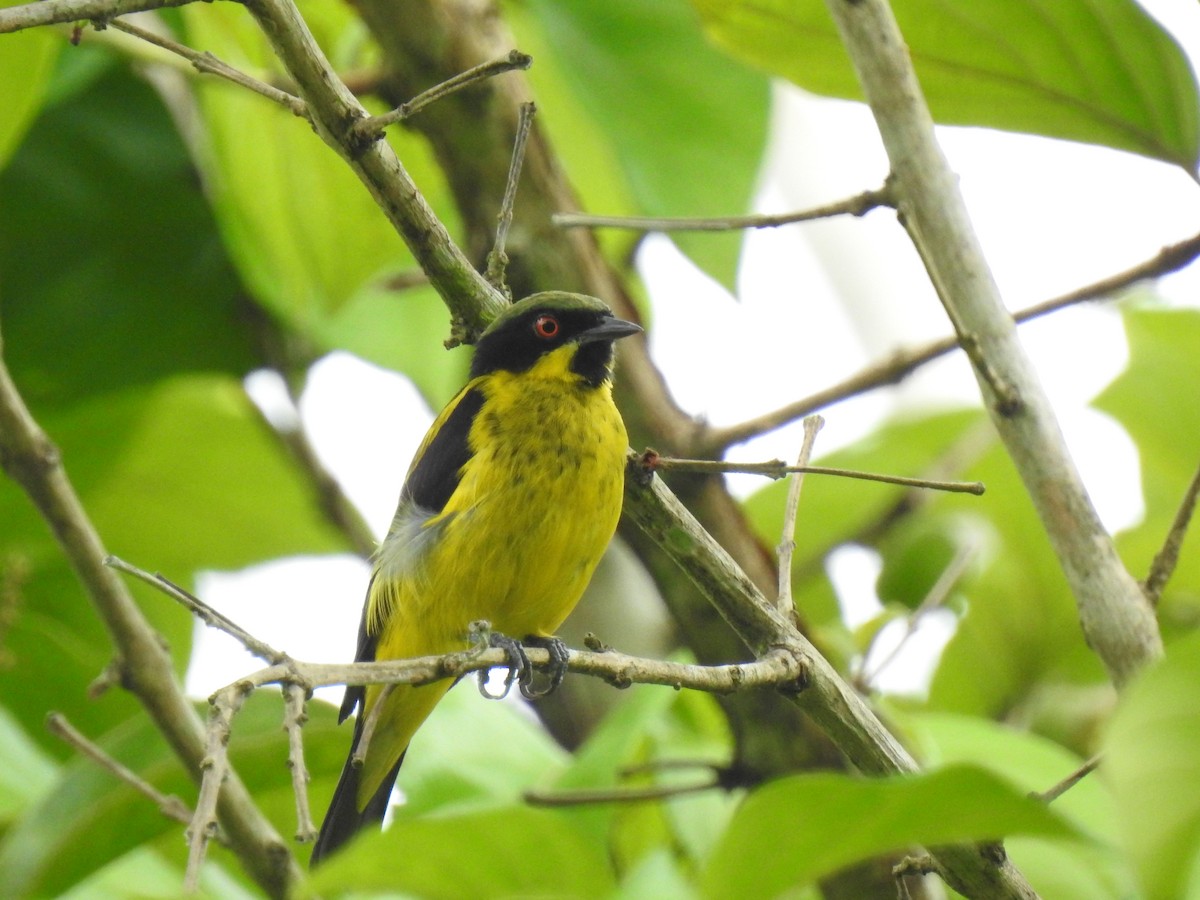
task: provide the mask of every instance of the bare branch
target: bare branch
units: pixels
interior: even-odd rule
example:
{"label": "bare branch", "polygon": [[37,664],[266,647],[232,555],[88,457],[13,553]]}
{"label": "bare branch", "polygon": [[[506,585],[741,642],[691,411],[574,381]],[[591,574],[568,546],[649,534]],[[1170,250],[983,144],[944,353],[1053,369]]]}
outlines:
{"label": "bare branch", "polygon": [[683,459],[659,456],[654,450],[647,450],[639,458],[639,463],[648,471],[688,471],[704,473],[733,473],[762,475],[774,479],[782,478],[792,473],[819,474],[956,493],[967,493],[978,495],[985,493],[985,486],[979,482],[944,481],[864,472],[833,467],[807,465],[791,467],[781,460],[773,460],[760,463],[742,463],[719,460]]}
{"label": "bare branch", "polygon": [[675,232],[694,231],[721,231],[772,228],[795,223],[842,215],[862,216],[877,207],[894,207],[890,186],[886,184],[879,189],[866,191],[849,198],[802,211],[782,214],[697,218],[630,217],[592,215],[577,213],[556,213],[552,218],[553,223],[563,228],[582,227],[605,227],[641,231]]}
{"label": "bare branch", "polygon": [[513,219],[513,210],[527,143],[537,106],[530,101],[521,105],[511,164],[507,177],[505,190],[500,210],[494,246],[488,257],[485,277],[495,287],[507,295],[511,293],[505,283],[505,272],[508,262],[506,247],[508,235]]}
{"label": "bare branch", "polygon": [[504,57],[478,65],[425,91],[387,113],[362,119],[352,127],[351,137],[361,140],[379,140],[388,126],[405,120],[430,104],[481,81],[509,71],[528,69],[533,63],[532,57],[515,49]]}
{"label": "bare branch", "polygon": [[288,766],[291,771],[297,818],[296,840],[301,843],[309,843],[316,839],[317,830],[312,819],[307,789],[310,778],[305,762],[302,728],[307,723],[306,702],[306,689],[301,685],[290,683],[282,686],[285,703],[284,727],[287,733],[289,743]]}
{"label": "bare branch", "polygon": [[271,647],[192,594],[160,574],[152,574],[109,554],[104,560],[104,565],[133,576],[159,590],[172,599],[177,601],[208,626],[223,631],[238,641],[252,654],[271,664],[286,662],[286,654]]}
{"label": "bare branch", "polygon": [[195,810],[187,832],[189,851],[184,884],[185,893],[193,893],[198,886],[201,866],[205,857],[209,840],[217,834],[218,824],[217,812],[222,789],[231,772],[228,756],[228,745],[233,719],[249,694],[250,688],[241,682],[220,690],[210,698],[210,714],[207,729],[206,754],[201,762],[202,778]]}
{"label": "bare branch", "polygon": [[1043,792],[1032,792],[1030,796],[1047,804],[1052,802],[1072,788],[1099,766],[1101,762],[1101,756],[1097,755],[1087,761],[1075,771],[1057,784]]}
{"label": "bare branch", "polygon": [[931,118],[888,0],[825,0],[857,72],[889,156],[902,221],[922,259],[957,335],[973,366],[985,406],[1031,498],[1073,594],[1085,636],[1119,688],[1163,651],[1155,615],[1136,581],[1124,567],[1071,458],[1049,400],[1018,338],[1011,314],[1005,308],[968,215],[956,179],[937,142]]}
{"label": "bare branch", "polygon": [[198,72],[217,76],[245,88],[282,106],[301,118],[309,119],[306,104],[295,96],[243,73],[222,61],[209,52],[199,52],[168,38],[119,19],[106,23],[116,29],[187,59]]}
{"label": "bare branch", "polygon": [[824,418],[815,415],[804,419],[804,437],[794,470],[786,501],[782,537],[777,551],[779,575],[778,582],[777,605],[782,613],[791,614],[794,605],[792,597],[792,556],[795,546],[794,540],[799,498],[804,475],[817,433],[824,426]]}
{"label": "bare branch", "polygon": [[181,799],[173,795],[166,795],[111,756],[77,730],[62,713],[52,712],[46,717],[46,727],[53,734],[67,743],[155,804],[165,817],[188,825],[192,818],[192,812]]}
{"label": "bare branch", "polygon": [[[935,359],[959,348],[958,338],[952,336],[936,340],[922,346],[900,351],[817,393],[751,420],[723,428],[709,428],[699,435],[694,452],[698,455],[716,457],[729,447],[768,432],[841,401],[885,385],[898,383],[918,368]],[[1028,307],[1013,314],[1015,322],[1023,323],[1079,303],[1106,298],[1140,281],[1177,271],[1200,257],[1200,234],[1165,247],[1151,259],[1088,285]]]}
{"label": "bare branch", "polygon": [[[176,679],[173,664],[161,641],[116,573],[103,564],[107,554],[66,475],[58,451],[29,414],[0,356],[0,466],[25,492],[46,521],[109,632],[120,661],[121,684],[134,693],[193,777],[199,778],[205,752],[203,728]],[[256,806],[240,780],[230,775],[219,806],[221,824],[247,872],[270,896],[284,896],[301,875],[297,864],[285,844]]]}
{"label": "bare branch", "polygon": [[137,12],[186,5],[194,0],[41,0],[33,3],[0,9],[0,34],[10,33],[30,28],[56,24],[72,24],[83,21],[103,22],[116,17]]}
{"label": "bare branch", "polygon": [[1194,475],[1185,492],[1163,545],[1153,560],[1147,577],[1143,583],[1143,590],[1150,603],[1156,605],[1178,562],[1179,555],[1200,494],[1200,468]]}

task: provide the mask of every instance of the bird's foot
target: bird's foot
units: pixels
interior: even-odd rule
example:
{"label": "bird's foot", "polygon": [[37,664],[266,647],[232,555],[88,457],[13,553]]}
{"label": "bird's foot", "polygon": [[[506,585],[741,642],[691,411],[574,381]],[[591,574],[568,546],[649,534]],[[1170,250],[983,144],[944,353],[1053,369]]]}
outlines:
{"label": "bird's foot", "polygon": [[519,685],[523,695],[525,695],[527,685],[532,681],[532,667],[520,641],[497,632],[490,632],[487,637],[487,647],[503,649],[506,657],[507,670],[501,693],[493,695],[487,688],[490,670],[485,669],[478,672],[478,684],[480,692],[485,698],[498,700],[507,697],[514,683]]}
{"label": "bird's foot", "polygon": [[471,632],[481,638],[480,644],[486,643],[486,647],[502,649],[505,653],[507,669],[502,691],[497,695],[488,691],[489,670],[478,671],[478,684],[481,695],[489,699],[504,699],[509,693],[513,685],[517,684],[523,697],[533,700],[548,695],[560,686],[566,674],[570,651],[561,640],[555,637],[527,636],[525,644],[547,650],[550,660],[547,670],[548,681],[544,688],[538,689],[533,687],[534,670],[521,642],[498,632],[479,629]]}
{"label": "bird's foot", "polygon": [[563,641],[554,636],[544,637],[533,635],[526,637],[525,644],[544,649],[549,653],[550,661],[547,670],[548,680],[544,689],[534,689],[532,685],[532,673],[529,681],[521,680],[519,683],[522,696],[528,699],[537,699],[551,693],[559,687],[563,681],[568,668],[569,650]]}

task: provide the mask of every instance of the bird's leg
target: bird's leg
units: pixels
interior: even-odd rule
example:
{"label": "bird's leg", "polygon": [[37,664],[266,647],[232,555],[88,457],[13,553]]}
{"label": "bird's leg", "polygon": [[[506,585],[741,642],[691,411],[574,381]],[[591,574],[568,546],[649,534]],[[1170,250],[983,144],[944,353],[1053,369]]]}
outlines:
{"label": "bird's leg", "polygon": [[503,691],[498,695],[491,694],[486,687],[490,670],[480,670],[478,683],[480,692],[487,699],[502,699],[507,696],[514,683],[519,683],[523,696],[532,677],[532,667],[520,641],[497,632],[490,632],[487,641],[489,647],[502,649],[505,653],[508,670],[505,677]]}
{"label": "bird's leg", "polygon": [[531,635],[525,639],[525,645],[547,649],[550,659],[547,671],[549,679],[547,686],[541,690],[536,690],[531,687],[532,676],[529,681],[523,680],[519,682],[522,696],[528,699],[536,699],[550,694],[560,686],[566,674],[569,656],[569,650],[561,639],[552,636],[546,637]]}

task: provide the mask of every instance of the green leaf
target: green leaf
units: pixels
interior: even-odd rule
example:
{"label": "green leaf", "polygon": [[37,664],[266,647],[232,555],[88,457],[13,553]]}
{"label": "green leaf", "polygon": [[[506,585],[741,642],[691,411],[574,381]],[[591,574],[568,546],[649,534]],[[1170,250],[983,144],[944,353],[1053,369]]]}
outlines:
{"label": "green leaf", "polygon": [[[256,300],[304,331],[344,304],[372,280],[416,266],[399,236],[345,162],[314,134],[307,122],[259,96],[216,79],[204,79],[198,89],[204,115],[206,148],[202,163],[225,242]],[[182,10],[190,42],[243,71],[271,80],[279,65],[255,22],[240,9],[209,6]],[[427,145],[416,135],[396,129],[388,137],[411,174],[441,214],[449,207],[438,199],[447,192]],[[343,3],[315,2],[306,4],[305,15],[320,17],[325,46],[361,44],[361,23]],[[362,57],[348,57],[342,64],[367,62]]]}
{"label": "green leaf", "polygon": [[[181,874],[174,891],[179,892],[187,848],[182,836],[185,825],[166,818],[151,802],[90,760],[76,756],[63,770],[57,784],[13,826],[0,843],[0,896],[55,896],[92,878],[100,870],[159,837],[157,852]],[[282,700],[277,692],[266,690],[253,695],[235,718],[229,752],[234,768],[283,836],[295,831],[295,808],[287,766],[287,738],[282,729]],[[103,750],[164,793],[177,796],[191,806],[197,789],[149,719],[143,715],[124,722],[96,740]],[[321,764],[340,739],[333,712],[326,704],[314,704],[305,731],[307,764]],[[211,858],[236,868],[228,852],[214,846]],[[196,708],[204,716],[207,706]],[[215,868],[211,860],[204,868]]]}
{"label": "green leaf", "polygon": [[562,769],[569,757],[539,726],[508,703],[487,701],[480,696],[471,678],[449,692],[415,736],[398,780],[407,802],[396,810],[396,821],[414,819],[433,811],[441,813],[506,807],[518,802],[523,791]]}
{"label": "green leaf", "polygon": [[[55,60],[62,45],[61,38],[47,29],[39,28],[4,36],[4,51],[0,56],[0,88],[6,101],[0,105],[0,170],[2,170],[13,150],[18,145],[35,115],[44,95]],[[22,4],[25,0],[0,0],[0,8]]]}
{"label": "green leaf", "polygon": [[108,65],[39,117],[8,167],[0,177],[0,261],[5,361],[34,412],[189,371],[218,371],[240,376],[256,364],[241,289],[221,248],[214,223],[181,140],[157,93],[124,67]]}
{"label": "green leaf", "polygon": [[[1085,842],[1067,842],[1028,837],[1006,840],[1006,851],[1042,897],[1052,900],[1092,900],[1130,897],[1135,894],[1131,869],[1117,849],[1118,817],[1114,799],[1099,774],[1091,774],[1053,801],[1052,809],[1094,840]],[[907,742],[928,769],[963,763],[984,767],[1029,792],[1043,792],[1078,770],[1085,760],[1044,737],[985,719],[933,712],[904,712],[892,710],[888,717],[899,724]]]}
{"label": "green leaf", "polygon": [[1150,900],[1197,896],[1200,884],[1200,776],[1200,696],[1195,689],[1200,682],[1200,635],[1193,634],[1168,646],[1166,659],[1146,672],[1127,689],[1114,716],[1105,741],[1104,773],[1117,801],[1121,831],[1127,851],[1134,864],[1144,896]]}
{"label": "green leaf", "polygon": [[45,793],[54,782],[57,774],[57,765],[40,750],[13,716],[6,708],[0,706],[0,824],[6,823],[33,801]]}
{"label": "green leaf", "polygon": [[[797,604],[806,621],[818,626],[840,623],[840,610],[831,589],[813,589],[804,579],[827,585],[820,563],[828,552],[844,542],[868,540],[866,531],[888,515],[888,511],[903,497],[905,489],[878,483],[833,477],[808,475],[805,481],[799,508],[793,570]],[[933,466],[982,419],[976,411],[960,411],[930,416],[910,417],[883,425],[858,444],[816,460],[822,465],[916,477]],[[780,480],[765,487],[746,500],[745,507],[755,529],[768,545],[774,547],[780,539],[788,483]]]}
{"label": "green leaf", "polygon": [[853,862],[919,844],[928,846],[965,841],[994,840],[1014,833],[1067,839],[1078,834],[1062,817],[990,772],[970,766],[956,766],[928,774],[904,778],[866,779],[837,774],[798,775],[773,782],[751,794],[734,818],[702,877],[703,894],[708,897],[773,897],[790,887],[806,885]]}
{"label": "green leaf", "polygon": [[[740,214],[748,209],[765,146],[768,102],[768,80],[723,56],[706,43],[685,0],[663,0],[651,4],[630,0],[597,3],[586,0],[533,0],[529,6],[541,30],[540,44],[557,56],[557,69],[596,125],[593,136],[609,143],[637,207],[630,211],[655,216],[703,216]],[[721,235],[674,235],[677,244],[699,267],[733,291],[742,235],[733,233]],[[593,177],[585,167],[572,166],[572,176],[585,184]],[[558,110],[547,105],[547,118],[553,118]]]}
{"label": "green leaf", "polygon": [[[1133,0],[976,0],[968,4],[950,4],[940,0],[895,0],[892,5],[935,121],[944,124],[985,126],[1105,145],[1174,163],[1192,172],[1200,154],[1200,96],[1192,70],[1179,44]],[[861,90],[824,3],[812,0],[693,0],[714,40],[737,56],[815,93],[861,100]]]}
{"label": "green leaf", "polygon": [[431,900],[468,897],[481,899],[523,897],[592,898],[605,895],[615,884],[603,848],[576,830],[571,814],[516,806],[479,812],[395,822],[384,834],[369,834],[323,864],[310,880],[308,896],[336,897],[369,890],[407,893]]}
{"label": "green leaf", "polygon": [[[1139,304],[1122,310],[1130,349],[1130,361],[1125,371],[1093,402],[1096,407],[1114,416],[1133,438],[1142,461],[1141,478],[1146,511],[1143,522],[1118,536],[1118,547],[1129,570],[1144,578],[1168,531],[1197,464],[1195,444],[1180,437],[1200,433],[1200,398],[1195,391],[1181,388],[1181,373],[1193,372],[1200,349],[1200,312],[1193,310],[1170,310]],[[1166,634],[1191,629],[1200,613],[1200,529],[1192,527],[1181,544],[1179,559],[1159,605],[1159,616]]]}
{"label": "green leaf", "polygon": [[371,283],[337,310],[313,323],[311,335],[327,347],[343,349],[373,363],[402,373],[412,380],[433,410],[439,409],[454,396],[467,379],[470,355],[465,349],[446,350],[443,341],[449,335],[450,315],[443,301],[430,286],[397,293]]}
{"label": "green leaf", "polygon": [[[166,381],[154,390],[132,389],[41,416],[43,427],[60,448],[67,473],[108,550],[186,585],[200,568],[235,568],[289,553],[341,550],[345,542],[322,518],[308,490],[277,441],[269,435],[238,384],[222,377],[195,377]],[[15,664],[0,672],[0,693],[29,732],[58,754],[61,745],[45,736],[40,724],[49,708],[61,709],[90,733],[102,732],[133,713],[137,706],[127,694],[115,691],[102,704],[88,701],[85,688],[111,661],[113,649],[99,618],[26,497],[10,481],[0,480],[0,546],[7,548],[0,564],[14,583],[18,614],[5,642]],[[150,622],[169,644],[180,673],[186,665],[194,623],[190,615],[173,601],[139,584],[133,590]]]}

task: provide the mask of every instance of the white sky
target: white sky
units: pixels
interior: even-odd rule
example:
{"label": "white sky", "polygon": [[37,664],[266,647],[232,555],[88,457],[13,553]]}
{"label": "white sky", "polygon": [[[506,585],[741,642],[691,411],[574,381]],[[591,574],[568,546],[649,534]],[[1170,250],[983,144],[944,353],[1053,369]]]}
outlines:
{"label": "white sky", "polygon": [[[653,354],[685,409],[726,425],[814,392],[899,348],[947,334],[948,325],[906,237],[887,210],[859,219],[841,219],[756,233],[746,244],[738,302],[684,262],[666,238],[651,237],[639,260],[654,302]],[[946,128],[938,131],[1007,304],[1014,310],[1148,259],[1161,248],[1200,231],[1200,188],[1175,167],[1100,148],[976,129]],[[389,523],[407,461],[433,417],[409,383],[342,353],[318,364],[301,406],[315,446],[379,536]],[[1071,309],[1020,329],[1104,521],[1114,530],[1135,522],[1141,511],[1136,451],[1121,429],[1085,405],[1124,365],[1127,353],[1119,320],[1110,308]],[[238,573],[209,573],[200,578],[199,593],[242,625],[301,659],[350,660],[367,574],[364,562],[344,557],[278,561]],[[770,166],[758,198],[761,212],[805,208],[879,186],[888,168],[866,107],[781,89]],[[817,454],[854,442],[889,413],[977,402],[975,383],[960,355],[930,365],[899,388],[875,393],[828,410]],[[201,696],[255,668],[255,662],[228,638],[200,627],[188,689]],[[881,681],[891,689],[920,689],[948,632],[935,626],[917,637]],[[875,562],[868,552],[850,550],[831,565],[856,621],[870,615]],[[1200,48],[1200,4],[1175,0],[1144,0],[1193,54]],[[794,457],[800,442],[794,426],[733,450],[731,458],[757,460]],[[1164,280],[1159,289],[1175,304],[1200,306],[1200,266]],[[718,345],[731,362],[718,368],[694,350]],[[730,482],[740,495],[760,486],[744,475]],[[258,379],[255,390],[269,395],[270,385]],[[291,615],[274,614],[284,604]]]}

